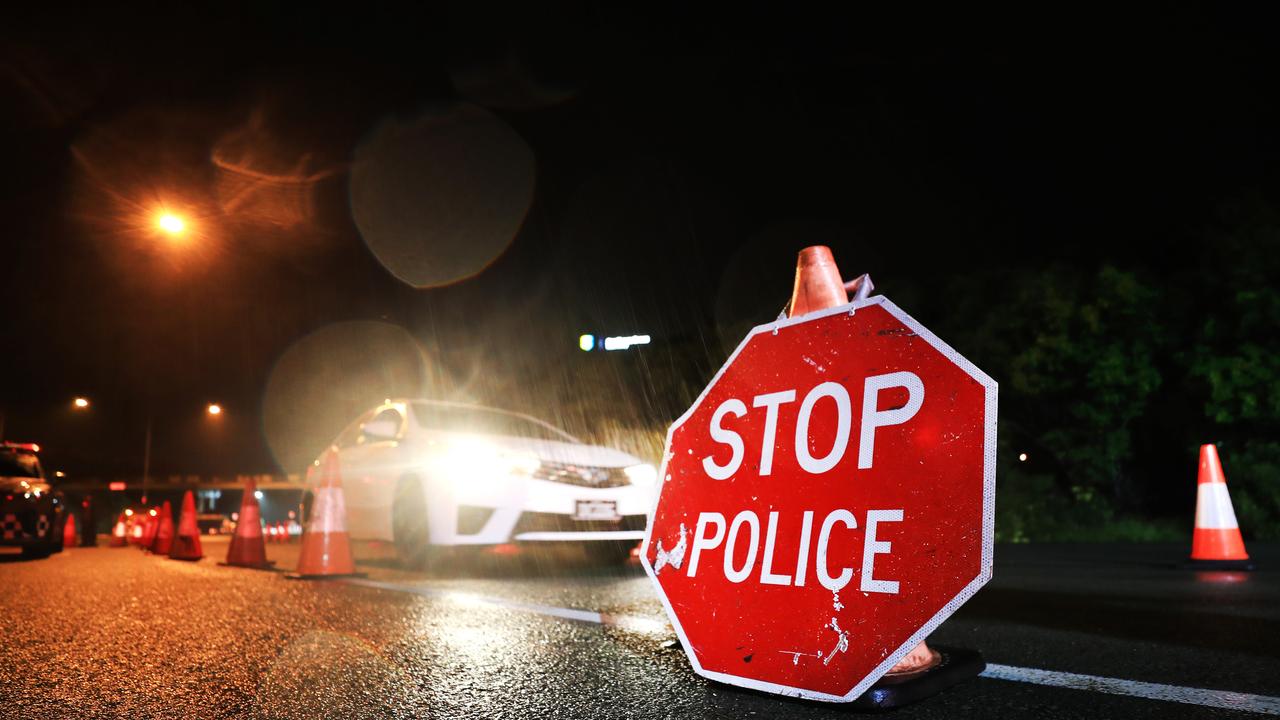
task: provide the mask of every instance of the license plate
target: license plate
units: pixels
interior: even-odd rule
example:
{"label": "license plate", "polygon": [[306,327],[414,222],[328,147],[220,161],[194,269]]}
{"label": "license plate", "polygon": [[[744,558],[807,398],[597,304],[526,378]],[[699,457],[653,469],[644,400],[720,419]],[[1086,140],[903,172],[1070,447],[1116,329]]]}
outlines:
{"label": "license plate", "polygon": [[611,500],[578,500],[576,504],[573,519],[581,521],[617,521],[621,518],[616,509],[616,502]]}

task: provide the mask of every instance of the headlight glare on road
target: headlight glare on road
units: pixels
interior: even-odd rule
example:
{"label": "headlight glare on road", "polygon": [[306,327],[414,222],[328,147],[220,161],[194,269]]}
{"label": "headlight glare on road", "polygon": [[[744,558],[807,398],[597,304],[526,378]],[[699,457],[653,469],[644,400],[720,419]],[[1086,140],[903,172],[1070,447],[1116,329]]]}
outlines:
{"label": "headlight glare on road", "polygon": [[657,481],[657,470],[653,465],[647,464],[639,464],[624,468],[624,472],[628,478],[632,485],[647,488],[651,488],[655,486]]}

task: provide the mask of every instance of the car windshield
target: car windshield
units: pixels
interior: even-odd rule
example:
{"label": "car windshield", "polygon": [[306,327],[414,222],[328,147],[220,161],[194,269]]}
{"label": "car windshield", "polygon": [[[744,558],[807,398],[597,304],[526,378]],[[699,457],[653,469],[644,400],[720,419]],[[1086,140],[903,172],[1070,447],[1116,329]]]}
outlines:
{"label": "car windshield", "polygon": [[528,438],[566,442],[577,442],[572,436],[529,418],[497,411],[468,407],[414,403],[414,416],[418,425],[426,429],[457,432]]}
{"label": "car windshield", "polygon": [[0,451],[0,476],[7,477],[22,477],[37,478],[41,477],[40,466],[37,458],[34,454],[9,451]]}

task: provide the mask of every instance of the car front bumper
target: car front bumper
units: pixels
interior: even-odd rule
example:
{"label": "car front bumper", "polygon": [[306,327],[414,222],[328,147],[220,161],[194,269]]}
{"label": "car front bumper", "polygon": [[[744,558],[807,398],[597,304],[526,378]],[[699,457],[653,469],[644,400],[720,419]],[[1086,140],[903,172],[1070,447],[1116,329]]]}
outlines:
{"label": "car front bumper", "polygon": [[[633,485],[614,488],[589,488],[548,481],[523,479],[495,492],[493,488],[469,488],[454,492],[455,516],[448,519],[452,531],[442,544],[464,545],[497,544],[512,542],[637,542],[643,538],[652,494],[645,488]],[[611,503],[616,513],[614,519],[579,519],[575,517],[579,502]]]}
{"label": "car front bumper", "polygon": [[56,526],[56,516],[52,508],[27,505],[11,502],[0,508],[0,546],[22,547],[49,544],[54,540],[53,536]]}

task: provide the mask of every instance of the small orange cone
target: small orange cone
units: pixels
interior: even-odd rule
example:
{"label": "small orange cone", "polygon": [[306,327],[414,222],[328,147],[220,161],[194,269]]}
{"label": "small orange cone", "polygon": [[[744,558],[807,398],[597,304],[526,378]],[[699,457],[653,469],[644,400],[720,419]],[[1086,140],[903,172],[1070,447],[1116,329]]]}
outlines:
{"label": "small orange cone", "polygon": [[126,547],[128,543],[128,539],[126,533],[125,514],[121,513],[118,518],[117,522],[114,526],[111,539],[109,545],[111,547]]}
{"label": "small orange cone", "polygon": [[176,535],[169,553],[170,559],[193,561],[201,559],[203,555],[198,525],[196,519],[196,510],[192,491],[188,490],[184,496],[181,516]]}
{"label": "small orange cone", "polygon": [[319,485],[315,488],[311,519],[303,539],[297,567],[294,573],[286,574],[287,578],[317,578],[356,575],[346,524],[345,501],[336,450],[331,448],[326,454],[321,469],[322,476]]}
{"label": "small orange cone", "polygon": [[249,479],[246,484],[236,526],[233,534],[225,563],[219,563],[225,565],[263,569],[268,568],[275,563],[266,559],[263,529],[260,508],[255,494],[256,486],[253,480]]}
{"label": "small orange cone", "polygon": [[1192,552],[1188,565],[1208,569],[1254,569],[1246,551],[1233,508],[1216,446],[1212,444],[1201,445],[1198,474],[1197,499]]}
{"label": "small orange cone", "polygon": [[79,545],[79,538],[76,525],[75,515],[69,512],[64,526],[63,545],[63,549],[75,547]]}
{"label": "small orange cone", "polygon": [[792,298],[788,306],[787,316],[794,317],[848,303],[848,295],[830,249],[825,246],[810,246],[800,251],[798,257]]}
{"label": "small orange cone", "polygon": [[159,526],[159,508],[151,508],[148,512],[143,524],[143,535],[139,547],[143,550],[149,552],[154,542]]}
{"label": "small orange cone", "polygon": [[155,538],[150,550],[153,554],[162,555],[167,555],[172,548],[174,533],[174,527],[170,502],[166,500],[163,504],[159,513]]}

